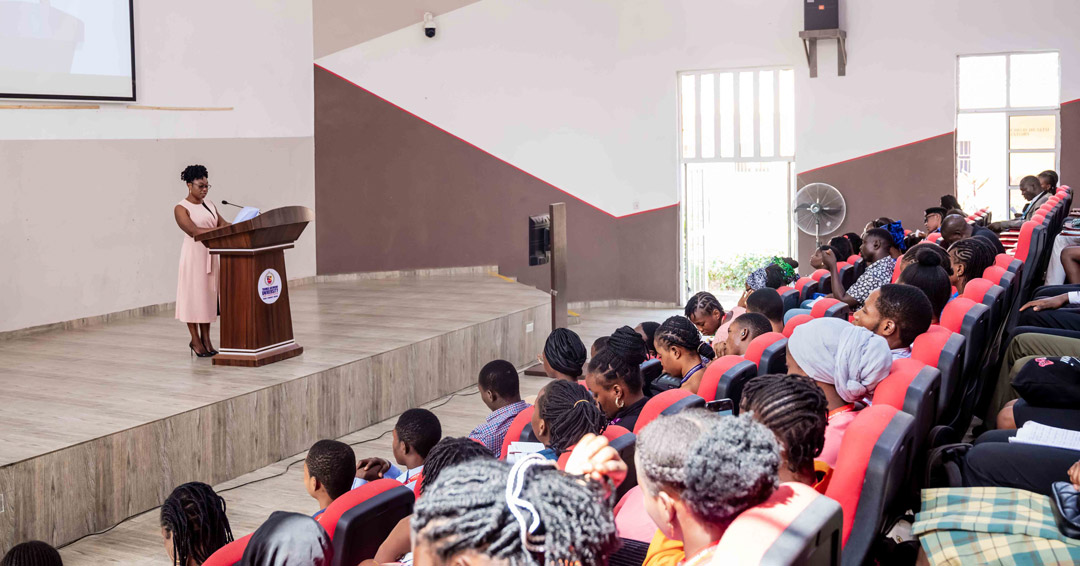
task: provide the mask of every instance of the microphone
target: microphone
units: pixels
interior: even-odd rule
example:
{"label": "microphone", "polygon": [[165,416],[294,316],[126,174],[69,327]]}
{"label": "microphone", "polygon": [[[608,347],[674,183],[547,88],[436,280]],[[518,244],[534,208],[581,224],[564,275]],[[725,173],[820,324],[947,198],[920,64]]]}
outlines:
{"label": "microphone", "polygon": [[234,203],[231,203],[225,200],[220,201],[224,205],[232,206],[243,209],[245,207]]}

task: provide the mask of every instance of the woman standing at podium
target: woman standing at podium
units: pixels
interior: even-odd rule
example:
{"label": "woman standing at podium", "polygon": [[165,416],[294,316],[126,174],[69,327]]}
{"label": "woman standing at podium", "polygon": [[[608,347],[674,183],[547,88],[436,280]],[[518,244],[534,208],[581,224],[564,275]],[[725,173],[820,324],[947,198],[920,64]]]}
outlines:
{"label": "woman standing at podium", "polygon": [[188,196],[179,202],[174,209],[175,220],[185,234],[180,255],[176,310],[176,318],[186,323],[191,337],[189,345],[190,351],[200,357],[209,357],[219,353],[213,348],[210,336],[210,324],[216,320],[218,312],[218,292],[219,258],[211,255],[205,245],[194,240],[195,236],[229,224],[221,217],[213,203],[206,199],[210,187],[207,168],[201,165],[190,165],[181,174],[181,179],[187,184]]}

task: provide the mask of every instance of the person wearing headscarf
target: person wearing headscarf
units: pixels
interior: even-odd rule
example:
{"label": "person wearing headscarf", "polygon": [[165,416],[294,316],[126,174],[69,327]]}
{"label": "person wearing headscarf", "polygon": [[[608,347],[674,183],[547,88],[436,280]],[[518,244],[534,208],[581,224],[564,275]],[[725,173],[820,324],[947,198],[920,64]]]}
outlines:
{"label": "person wearing headscarf", "polygon": [[240,562],[240,566],[330,566],[333,560],[333,547],[329,536],[320,524],[304,514],[275,511],[253,534],[244,552]]}
{"label": "person wearing headscarf", "polygon": [[890,373],[892,357],[887,341],[864,328],[853,325],[845,320],[828,317],[813,320],[797,327],[788,340],[787,349],[788,374],[801,375],[812,378],[827,396],[829,413],[825,444],[819,459],[834,467],[845,429],[855,418],[859,409],[863,408],[876,387]]}
{"label": "person wearing headscarf", "polygon": [[587,355],[587,351],[583,342],[575,332],[565,328],[557,328],[548,337],[543,350],[538,359],[542,364],[547,375],[554,379],[561,379],[576,382],[581,378]]}

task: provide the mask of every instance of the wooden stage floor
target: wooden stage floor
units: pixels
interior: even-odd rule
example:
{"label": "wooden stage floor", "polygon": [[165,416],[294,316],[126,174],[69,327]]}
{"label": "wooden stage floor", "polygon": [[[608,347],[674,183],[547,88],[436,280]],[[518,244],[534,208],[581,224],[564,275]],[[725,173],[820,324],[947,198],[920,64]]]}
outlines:
{"label": "wooden stage floor", "polygon": [[[307,452],[301,452],[250,473],[215,485],[227,502],[228,515],[236,538],[252,532],[276,509],[311,514],[318,509],[303,487],[302,465],[293,464],[305,456]],[[163,548],[158,521],[159,510],[155,508],[127,521],[105,534],[88,537],[62,549],[61,553],[66,566],[86,566],[108,564],[136,564],[154,566],[170,566]],[[644,320],[661,320],[678,312],[672,309],[620,308],[595,309],[582,312],[580,323],[570,327],[580,334],[587,347],[599,336],[610,334],[617,327],[624,324],[632,326]],[[450,397],[444,397],[423,406],[431,407],[442,423],[444,436],[466,436],[489,412],[471,386]],[[392,417],[339,438],[346,443],[363,443],[353,446],[358,458],[376,456],[392,460],[389,432],[392,428],[397,416]],[[533,396],[548,382],[547,378],[522,376],[522,396]]]}
{"label": "wooden stage floor", "polygon": [[474,383],[479,364],[501,356],[521,366],[536,356],[550,328],[550,298],[545,292],[476,270],[472,274],[366,279],[344,277],[290,288],[295,338],[305,349],[302,356],[260,368],[225,367],[188,355],[186,329],[170,312],[0,342],[0,496],[0,555],[15,541],[39,538],[59,545],[159,504],[175,483],[197,479],[219,484],[305,449],[314,438],[342,436]]}

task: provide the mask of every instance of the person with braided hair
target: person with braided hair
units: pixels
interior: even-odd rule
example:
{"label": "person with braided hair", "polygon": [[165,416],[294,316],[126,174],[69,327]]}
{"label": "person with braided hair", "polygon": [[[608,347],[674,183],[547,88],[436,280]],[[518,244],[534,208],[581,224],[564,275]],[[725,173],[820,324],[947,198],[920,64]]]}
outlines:
{"label": "person with braided hair", "polygon": [[637,438],[636,456],[636,472],[646,512],[659,529],[653,539],[649,554],[655,555],[657,549],[672,550],[669,541],[682,541],[685,566],[706,565],[727,528],[742,512],[767,500],[779,486],[778,468],[780,463],[779,444],[773,432],[747,415],[737,417],[723,416],[703,410],[688,410],[674,415],[658,417],[641,431]]}
{"label": "person with braided hair", "polygon": [[599,435],[606,429],[608,419],[599,409],[591,392],[579,384],[557,379],[541,389],[537,396],[531,422],[534,435],[547,448],[539,453],[549,459],[556,460],[564,452],[572,448],[584,436],[589,433]]}
{"label": "person with braided hair", "polygon": [[740,405],[740,413],[747,413],[756,421],[768,427],[776,436],[780,444],[780,457],[779,478],[781,482],[797,482],[812,486],[820,493],[824,494],[832,473],[831,467],[816,459],[823,449],[828,418],[827,400],[822,390],[808,377],[796,375],[767,375],[753,378],[744,385]]}
{"label": "person with braided hair", "polygon": [[[421,482],[419,496],[427,492],[444,471],[468,461],[493,458],[492,453],[480,442],[467,438],[446,437],[432,448],[425,463],[425,471]],[[401,520],[380,546],[374,559],[377,564],[384,564],[399,562],[409,562],[407,556],[411,551],[411,515]]]}
{"label": "person with braided hair", "polygon": [[572,382],[577,382],[583,372],[583,368],[587,357],[587,351],[580,337],[574,331],[564,328],[556,328],[547,339],[543,351],[538,357],[538,361],[542,363],[547,376],[553,379],[560,379]]}
{"label": "person with braided hair", "polygon": [[46,542],[34,540],[18,544],[11,548],[0,561],[0,566],[64,566],[58,551]]}
{"label": "person with braided hair", "polygon": [[[619,544],[611,508],[609,480],[625,474],[626,467],[603,439],[589,436],[572,454],[565,473],[558,470],[552,463],[534,455],[527,456],[513,465],[492,459],[475,459],[447,469],[415,505],[411,524],[414,543],[414,563],[418,566],[475,566],[505,564],[512,566],[603,566]],[[578,456],[583,450],[591,452],[594,457]]]}
{"label": "person with braided hair", "polygon": [[589,362],[586,375],[586,384],[594,396],[601,410],[609,420],[609,424],[616,424],[632,431],[640,413],[648,399],[643,392],[643,380],[639,365],[644,362],[647,356],[646,344],[639,334],[628,326],[622,326],[609,337],[607,347],[601,351]]}
{"label": "person with braided hair", "polygon": [[957,241],[948,248],[952,273],[950,280],[951,284],[956,288],[956,296],[962,295],[967,283],[973,279],[982,277],[983,272],[994,264],[997,255],[993,246],[985,239],[978,236]]}
{"label": "person with braided hair", "polygon": [[233,540],[231,529],[226,513],[226,502],[209,485],[199,482],[191,482],[176,487],[161,506],[160,523],[165,548],[174,566],[199,566],[216,551]]}
{"label": "person with braided hair", "polygon": [[635,331],[639,333],[644,340],[648,353],[648,359],[657,359],[657,354],[654,339],[656,331],[659,327],[660,323],[652,321],[647,321],[641,323],[635,327]]}
{"label": "person with braided hair", "polygon": [[684,314],[698,329],[704,336],[715,336],[725,317],[725,311],[716,297],[711,293],[702,291],[697,293],[690,297],[684,308]]}
{"label": "person with braided hair", "polygon": [[331,539],[321,525],[313,519],[302,514],[279,511],[275,511],[253,534],[245,549],[240,562],[239,566],[329,566],[333,563],[334,551]]}
{"label": "person with braided hair", "polygon": [[715,355],[711,347],[703,343],[696,327],[686,317],[674,316],[667,319],[657,330],[654,340],[659,358],[665,373],[680,380],[679,387],[696,394],[706,365]]}

